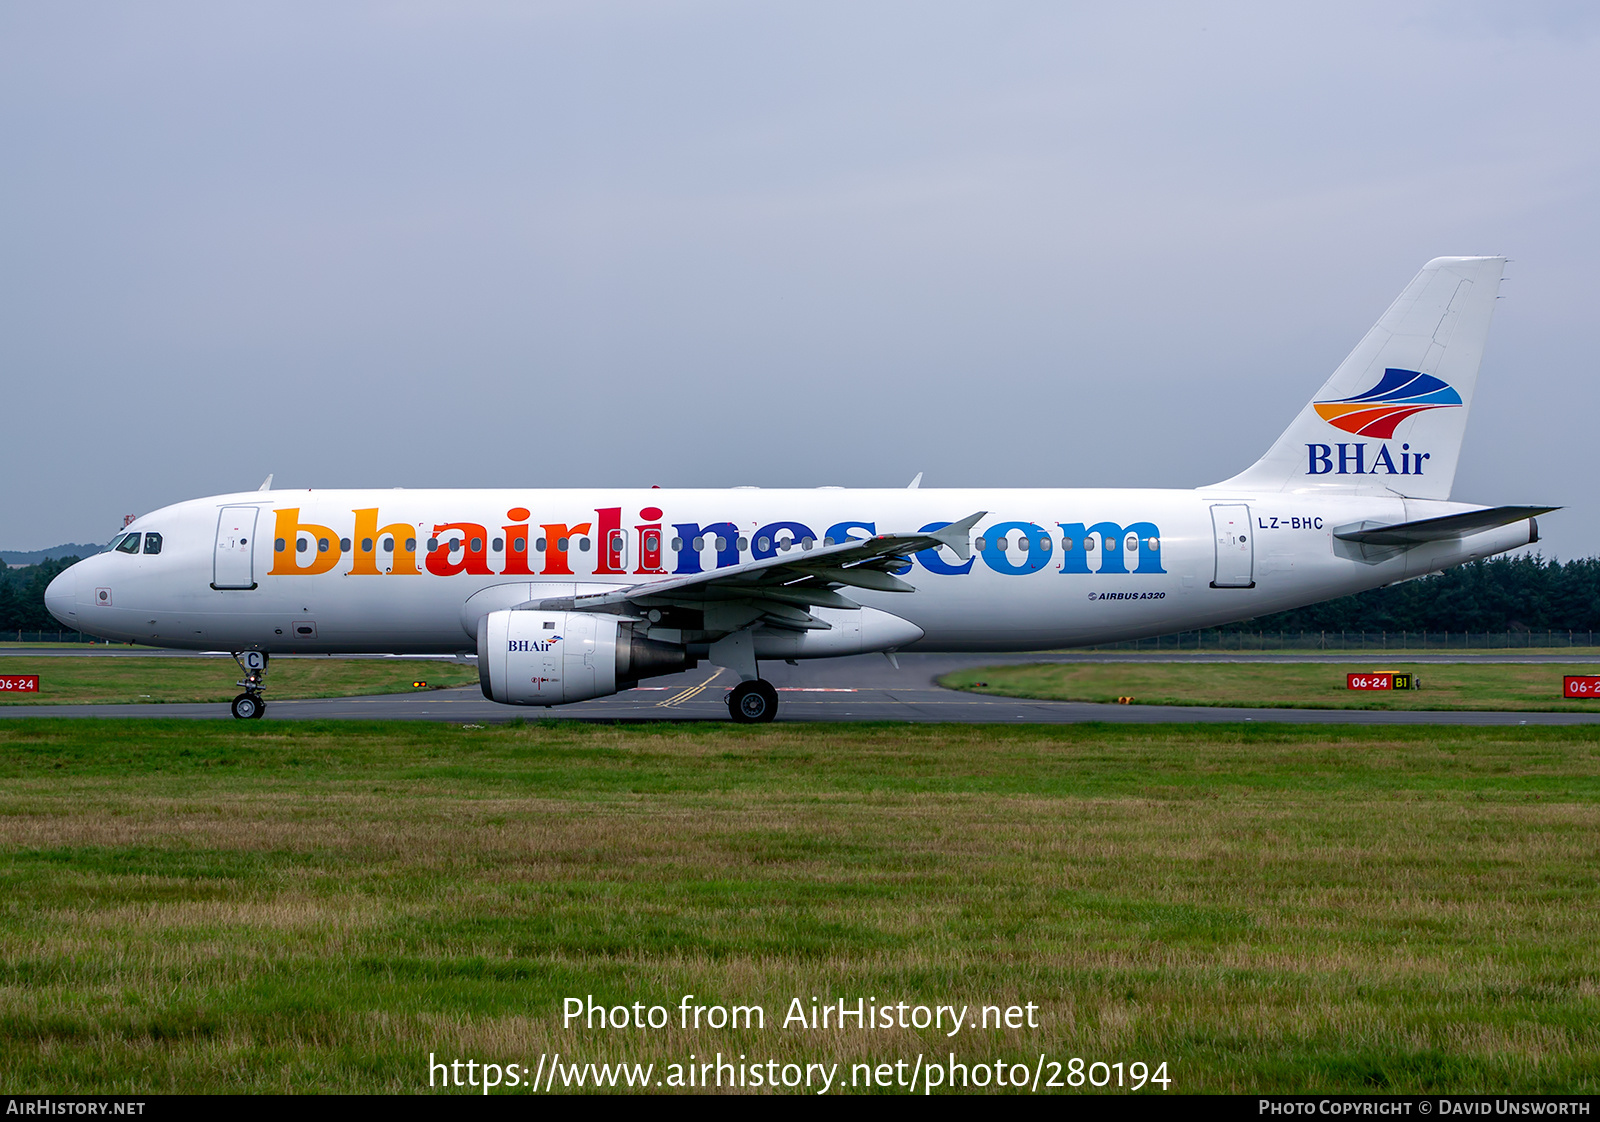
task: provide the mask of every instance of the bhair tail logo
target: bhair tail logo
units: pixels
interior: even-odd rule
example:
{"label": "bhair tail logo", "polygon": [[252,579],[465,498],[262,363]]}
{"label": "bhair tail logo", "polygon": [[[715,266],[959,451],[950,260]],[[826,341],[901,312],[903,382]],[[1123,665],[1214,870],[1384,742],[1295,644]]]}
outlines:
{"label": "bhair tail logo", "polygon": [[1421,372],[1388,367],[1379,382],[1366,392],[1347,398],[1314,403],[1315,412],[1334,427],[1356,435],[1386,440],[1391,439],[1398,424],[1414,414],[1431,409],[1460,407],[1463,403],[1459,393],[1442,379]]}

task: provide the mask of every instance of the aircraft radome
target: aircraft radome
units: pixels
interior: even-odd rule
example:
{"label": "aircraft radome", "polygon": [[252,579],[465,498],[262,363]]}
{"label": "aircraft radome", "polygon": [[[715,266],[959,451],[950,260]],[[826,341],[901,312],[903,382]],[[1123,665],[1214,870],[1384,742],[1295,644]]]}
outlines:
{"label": "aircraft radome", "polygon": [[728,489],[266,490],[176,503],[135,520],[102,553],[71,566],[48,587],[47,608],[63,624],[94,636],[172,648],[232,650],[246,672],[233,714],[259,718],[269,656],[286,653],[475,653],[484,695],[507,705],[553,706],[607,695],[706,660],[740,676],[727,701],[735,721],[770,721],[778,704],[759,662],[902,651],[980,652],[1064,648],[1209,627],[1390,584],[1538,541],[1537,506],[1485,507],[1448,501],[1505,258],[1461,257],[1431,260],[1259,461],[1231,479],[1196,489]]}

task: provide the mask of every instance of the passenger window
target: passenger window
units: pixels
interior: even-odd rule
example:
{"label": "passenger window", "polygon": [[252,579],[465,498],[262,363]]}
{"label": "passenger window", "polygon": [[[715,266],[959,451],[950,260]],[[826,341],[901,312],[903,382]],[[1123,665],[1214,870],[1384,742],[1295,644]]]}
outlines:
{"label": "passenger window", "polygon": [[298,552],[305,552],[308,548],[308,541],[303,538],[297,538],[296,548]]}
{"label": "passenger window", "polygon": [[138,533],[133,533],[125,536],[115,547],[116,551],[131,554],[137,553],[139,549],[141,535]]}
{"label": "passenger window", "polygon": [[329,539],[325,538],[318,539],[318,548],[319,552],[327,552],[330,545]]}
{"label": "passenger window", "polygon": [[979,551],[984,551],[987,547],[987,543],[985,538],[981,536],[975,539],[975,548]]}
{"label": "passenger window", "polygon": [[427,542],[427,547],[430,552],[437,550],[439,545],[438,539],[435,537],[430,537]]}
{"label": "passenger window", "polygon": [[547,549],[547,539],[543,537],[539,537],[536,541],[535,546],[536,551],[543,552]]}
{"label": "passenger window", "polygon": [[526,539],[522,537],[514,538],[514,551],[520,553],[526,551]]}
{"label": "passenger window", "polygon": [[340,538],[340,547],[342,552],[350,552],[351,543],[350,539],[346,538]]}
{"label": "passenger window", "polygon": [[502,550],[504,545],[504,542],[502,538],[497,537],[492,540],[492,547],[493,551],[498,552]]}
{"label": "passenger window", "polygon": [[364,538],[362,541],[362,552],[370,553],[373,549],[373,541],[369,538]]}
{"label": "passenger window", "polygon": [[407,538],[405,547],[406,551],[414,553],[417,545],[417,540],[414,538]]}
{"label": "passenger window", "polygon": [[391,537],[386,537],[383,541],[383,549],[387,552],[392,552],[394,548],[394,539]]}
{"label": "passenger window", "polygon": [[471,539],[470,546],[472,552],[477,553],[482,551],[483,539],[475,537]]}
{"label": "passenger window", "polygon": [[[162,534],[151,532],[144,535],[144,543],[143,552],[147,555],[155,555],[161,553],[162,543]],[[240,544],[244,544],[243,539]]]}
{"label": "passenger window", "polygon": [[280,538],[275,540],[275,551],[281,553],[286,550],[286,543],[285,539]]}
{"label": "passenger window", "polygon": [[579,538],[578,544],[580,552],[588,552],[591,547],[591,543],[590,539],[586,537]]}

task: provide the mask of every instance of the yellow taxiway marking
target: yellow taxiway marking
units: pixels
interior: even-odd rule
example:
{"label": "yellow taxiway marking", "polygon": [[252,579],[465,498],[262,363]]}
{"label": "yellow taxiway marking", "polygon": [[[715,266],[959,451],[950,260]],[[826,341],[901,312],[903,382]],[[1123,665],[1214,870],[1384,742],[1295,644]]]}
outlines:
{"label": "yellow taxiway marking", "polygon": [[656,703],[656,707],[671,708],[696,697],[702,692],[714,681],[720,676],[723,670],[720,668],[704,681],[694,686],[689,687],[668,698]]}

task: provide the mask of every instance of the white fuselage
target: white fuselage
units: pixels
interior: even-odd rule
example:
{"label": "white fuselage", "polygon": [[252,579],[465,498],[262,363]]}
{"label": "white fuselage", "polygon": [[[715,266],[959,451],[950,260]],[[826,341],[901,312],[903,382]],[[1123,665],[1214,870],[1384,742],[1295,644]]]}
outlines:
{"label": "white fuselage", "polygon": [[[72,566],[49,588],[47,607],[64,624],[93,635],[166,647],[233,651],[443,653],[472,651],[484,611],[746,562],[812,542],[926,529],[983,510],[969,562],[945,548],[918,554],[902,577],[915,592],[847,590],[853,600],[913,623],[923,636],[902,648],[930,651],[1057,649],[1218,625],[1373,588],[1524,545],[1536,537],[1530,521],[1403,550],[1363,548],[1334,538],[1335,529],[1364,522],[1399,523],[1479,508],[1444,501],[1327,493],[1247,493],[1218,489],[739,490],[333,490],[246,492],[178,503],[142,517],[127,529],[160,534],[160,553],[103,553]],[[692,643],[683,628],[662,627],[655,639]]]}

